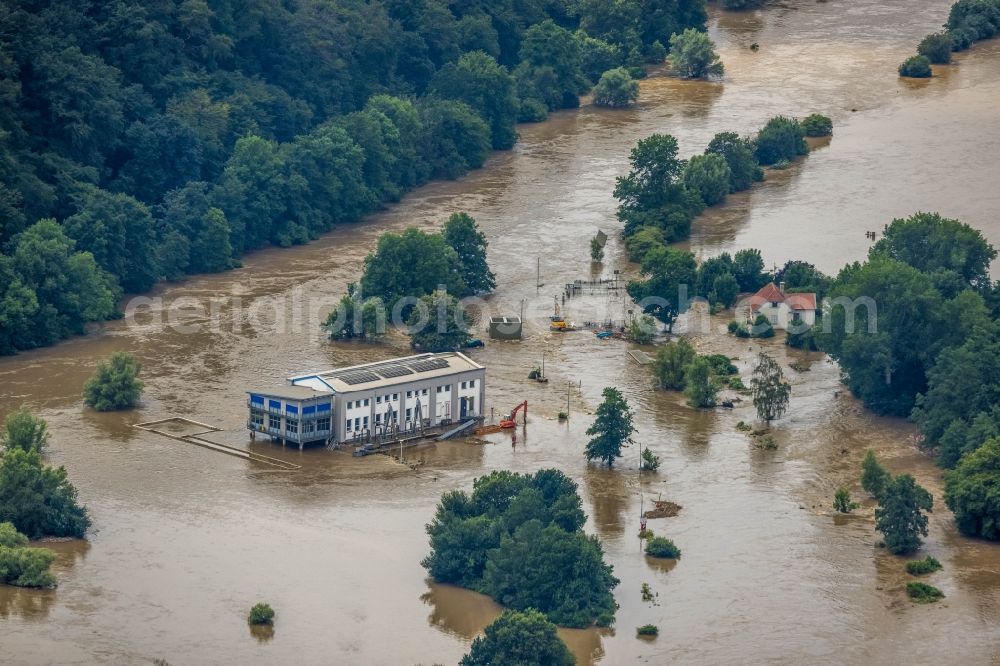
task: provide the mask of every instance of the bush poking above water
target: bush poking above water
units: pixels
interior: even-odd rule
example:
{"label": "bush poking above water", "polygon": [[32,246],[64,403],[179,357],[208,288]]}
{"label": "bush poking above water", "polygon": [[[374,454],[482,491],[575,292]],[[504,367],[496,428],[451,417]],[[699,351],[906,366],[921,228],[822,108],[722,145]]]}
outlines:
{"label": "bush poking above water", "polygon": [[658,635],[658,626],[650,624],[646,624],[637,628],[637,636],[641,637],[645,636],[654,637]]}
{"label": "bush poking above water", "polygon": [[911,581],[906,584],[907,595],[912,600],[918,603],[932,603],[937,601],[945,596],[941,590],[933,586],[917,581]]}
{"label": "bush poking above water", "polygon": [[926,56],[918,55],[909,58],[900,65],[898,69],[900,76],[912,78],[928,78],[932,76],[932,72],[930,60]]}
{"label": "bush poking above water", "polygon": [[247,621],[252,625],[269,625],[273,624],[275,613],[269,604],[261,602],[254,605],[251,610]]}
{"label": "bush poking above water", "polygon": [[807,136],[812,137],[820,137],[833,135],[833,125],[832,121],[829,117],[819,114],[811,114],[805,118],[800,122]]}
{"label": "bush poking above water", "polygon": [[681,555],[680,549],[676,547],[672,540],[662,537],[653,537],[648,539],[645,548],[645,553],[651,557],[669,559],[679,559]]}
{"label": "bush poking above water", "polygon": [[940,570],[942,567],[941,563],[935,558],[931,556],[927,556],[920,560],[914,560],[906,562],[906,572],[912,575],[922,575],[934,572]]}

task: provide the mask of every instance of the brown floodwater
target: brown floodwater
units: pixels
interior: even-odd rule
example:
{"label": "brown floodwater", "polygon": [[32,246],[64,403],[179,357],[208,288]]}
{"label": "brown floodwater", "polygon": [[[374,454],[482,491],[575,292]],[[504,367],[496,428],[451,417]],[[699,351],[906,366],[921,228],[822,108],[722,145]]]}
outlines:
{"label": "brown floodwater", "polygon": [[[488,470],[558,467],[578,481],[591,532],[599,535],[619,579],[617,624],[610,630],[559,630],[581,663],[931,663],[1000,661],[1000,547],[959,536],[941,499],[941,473],[917,450],[911,425],[867,414],[839,385],[837,367],[821,355],[790,351],[777,341],[739,341],[718,333],[725,315],[690,333],[700,349],[736,356],[743,376],[762,345],[779,357],[794,386],[789,414],[775,425],[777,451],[754,449],[734,425],[753,416],[750,405],[712,412],[689,410],[678,395],[651,390],[648,372],[628,359],[626,343],[598,340],[588,333],[550,334],[544,324],[563,282],[631,268],[617,239],[611,190],[635,141],[657,131],[676,135],[686,156],[700,151],[719,130],[752,131],[773,115],[829,114],[837,133],[804,160],[697,220],[689,246],[702,257],[753,245],[769,264],[806,258],[828,272],[865,255],[865,232],[917,210],[935,210],[971,223],[1000,247],[1000,123],[1000,43],[981,43],[928,81],[901,81],[894,68],[947,15],[949,0],[890,3],[861,0],[855,3],[791,2],[749,14],[714,14],[711,27],[727,69],[725,82],[688,82],[655,76],[643,82],[639,106],[624,112],[584,107],[523,128],[519,145],[458,182],[430,184],[363,224],[339,229],[307,247],[257,252],[240,270],[160,287],[143,313],[62,345],[0,360],[0,415],[24,403],[48,420],[53,435],[49,460],[66,466],[95,522],[88,542],[56,542],[58,590],[40,592],[0,586],[0,624],[5,662],[33,664],[146,663],[158,657],[176,664],[229,663],[454,664],[500,609],[492,600],[472,592],[429,583],[419,563],[428,547],[424,528],[442,491],[463,488]],[[299,471],[279,472],[131,427],[134,423],[180,415],[221,427],[216,440],[246,447],[244,389],[302,371],[400,355],[408,348],[399,334],[375,345],[330,343],[314,321],[359,273],[362,259],[380,233],[413,225],[432,228],[457,209],[471,212],[486,232],[499,287],[487,302],[492,311],[515,313],[525,304],[528,338],[471,352],[488,368],[487,405],[499,414],[524,398],[530,402],[529,424],[513,444],[509,432],[406,451],[407,462],[321,450],[293,451],[258,442],[252,448],[302,464]],[[936,495],[926,550],[945,565],[929,579],[948,596],[940,603],[919,607],[906,601],[901,561],[878,550],[869,503],[850,517],[835,517],[829,505],[837,485],[856,487],[860,457],[872,446],[893,471],[910,471]],[[659,473],[639,476],[634,446],[612,471],[586,465],[582,452],[589,415],[609,384],[622,389],[635,408],[639,440],[664,459]],[[118,349],[134,352],[144,364],[145,400],[135,412],[99,414],[83,409],[79,392],[99,359]],[[684,558],[667,566],[644,558],[637,535],[639,507],[661,496],[684,506],[677,517],[650,521],[650,528],[677,541]],[[620,297],[590,296],[567,303],[573,320],[620,318],[629,306]],[[270,602],[278,614],[273,632],[250,632],[245,613],[258,599]],[[588,240],[599,228],[612,233],[603,266],[589,265]],[[544,358],[550,382],[545,386],[523,379]],[[655,641],[637,641],[634,628],[650,622],[661,629]],[[657,595],[655,604],[641,601],[644,581]],[[568,404],[569,423],[554,419]]]}

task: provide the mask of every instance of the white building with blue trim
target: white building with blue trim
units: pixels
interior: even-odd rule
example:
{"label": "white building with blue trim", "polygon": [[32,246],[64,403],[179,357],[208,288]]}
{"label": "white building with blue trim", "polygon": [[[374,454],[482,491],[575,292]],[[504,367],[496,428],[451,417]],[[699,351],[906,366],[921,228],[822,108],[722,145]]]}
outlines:
{"label": "white building with blue trim", "polygon": [[291,377],[283,387],[248,391],[248,430],[270,436],[272,440],[296,445],[358,443],[400,436],[428,427],[441,426],[482,416],[485,393],[485,368],[459,352],[423,354]]}

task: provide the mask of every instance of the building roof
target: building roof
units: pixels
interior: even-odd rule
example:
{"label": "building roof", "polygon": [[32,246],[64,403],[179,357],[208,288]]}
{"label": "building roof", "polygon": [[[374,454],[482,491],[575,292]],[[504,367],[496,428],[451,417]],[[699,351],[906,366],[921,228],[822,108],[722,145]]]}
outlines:
{"label": "building roof", "polygon": [[799,311],[816,309],[816,293],[786,293],[771,281],[747,299],[752,311],[756,312],[764,305],[768,303],[784,303],[791,309]]}
{"label": "building roof", "polygon": [[402,384],[474,370],[482,370],[483,366],[476,363],[460,352],[429,353],[353,366],[292,377],[288,379],[289,383],[298,387],[310,387],[318,391],[326,390],[341,393],[357,392],[389,387]]}
{"label": "building roof", "polygon": [[254,390],[249,390],[248,393],[256,395],[294,400],[307,400],[332,395],[333,392],[329,390],[317,390],[310,386],[292,385],[277,385],[266,389]]}

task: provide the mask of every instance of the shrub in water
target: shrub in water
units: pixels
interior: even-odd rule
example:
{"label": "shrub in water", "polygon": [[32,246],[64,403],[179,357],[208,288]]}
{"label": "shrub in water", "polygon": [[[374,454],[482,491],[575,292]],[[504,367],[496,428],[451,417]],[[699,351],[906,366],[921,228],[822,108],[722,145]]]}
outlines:
{"label": "shrub in water", "polygon": [[645,553],[651,557],[671,559],[680,559],[681,552],[671,540],[664,537],[652,537],[647,542],[645,548]]}
{"label": "shrub in water", "polygon": [[932,64],[947,64],[951,62],[951,54],[953,50],[953,44],[951,36],[948,32],[941,32],[927,35],[920,43],[918,47],[918,54],[927,57]]}
{"label": "shrub in water", "polygon": [[921,582],[907,582],[906,588],[908,596],[917,603],[930,603],[935,602],[945,596],[942,591],[935,587]]}
{"label": "shrub in water", "polygon": [[828,117],[820,114],[812,114],[804,118],[800,123],[805,131],[806,136],[815,137],[828,136],[832,134],[833,128],[832,120]]}
{"label": "shrub in water", "polygon": [[898,71],[900,76],[914,78],[927,78],[932,76],[932,72],[930,60],[926,56],[918,55],[909,58],[901,64]]}
{"label": "shrub in water", "polygon": [[658,627],[651,624],[647,624],[637,628],[637,636],[658,636]]}
{"label": "shrub in water", "polygon": [[248,619],[249,623],[253,625],[272,625],[275,614],[269,604],[261,602],[253,606],[250,612]]}
{"label": "shrub in water", "polygon": [[942,567],[941,563],[935,558],[930,555],[920,560],[914,560],[906,562],[906,569],[909,574],[914,575],[921,575],[934,572],[940,570]]}

